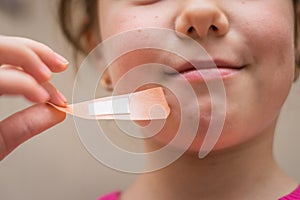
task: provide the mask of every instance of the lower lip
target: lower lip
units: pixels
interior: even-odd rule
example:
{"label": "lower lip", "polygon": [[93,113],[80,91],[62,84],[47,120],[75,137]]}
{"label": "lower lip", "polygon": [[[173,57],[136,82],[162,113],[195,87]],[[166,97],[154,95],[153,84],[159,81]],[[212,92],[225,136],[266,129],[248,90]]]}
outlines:
{"label": "lower lip", "polygon": [[194,70],[182,73],[178,73],[170,76],[174,76],[174,78],[178,78],[181,79],[183,78],[188,81],[193,82],[198,81],[196,82],[202,81],[219,80],[223,80],[235,75],[241,71],[241,68],[238,69],[234,68],[212,68],[210,69],[206,69]]}

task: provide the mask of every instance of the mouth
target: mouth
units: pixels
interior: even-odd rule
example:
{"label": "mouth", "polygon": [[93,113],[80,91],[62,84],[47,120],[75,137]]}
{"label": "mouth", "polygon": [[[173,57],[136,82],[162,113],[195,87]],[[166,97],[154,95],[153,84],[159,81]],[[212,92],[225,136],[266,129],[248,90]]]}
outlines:
{"label": "mouth", "polygon": [[171,78],[183,78],[191,82],[198,81],[196,82],[202,81],[206,81],[214,79],[216,80],[219,79],[223,79],[222,80],[241,71],[245,66],[246,65],[241,65],[232,63],[225,61],[219,60],[215,60],[213,61],[195,61],[187,62],[181,65],[179,65],[172,70],[166,71],[164,73]]}

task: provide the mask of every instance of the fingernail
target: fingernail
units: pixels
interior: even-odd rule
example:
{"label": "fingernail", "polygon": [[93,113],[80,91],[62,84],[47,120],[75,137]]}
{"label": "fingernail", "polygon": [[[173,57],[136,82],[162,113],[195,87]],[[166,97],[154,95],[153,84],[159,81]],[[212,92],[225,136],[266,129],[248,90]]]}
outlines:
{"label": "fingernail", "polygon": [[58,97],[65,103],[67,103],[67,100],[65,96],[59,91],[57,91]]}
{"label": "fingernail", "polygon": [[68,60],[59,54],[55,53],[56,57],[58,61],[65,65],[69,64]]}

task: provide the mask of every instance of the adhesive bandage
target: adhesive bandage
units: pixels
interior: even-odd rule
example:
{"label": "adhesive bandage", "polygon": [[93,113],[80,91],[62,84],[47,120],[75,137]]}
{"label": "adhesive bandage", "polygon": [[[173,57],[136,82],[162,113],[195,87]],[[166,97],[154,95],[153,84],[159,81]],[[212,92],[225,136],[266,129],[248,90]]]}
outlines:
{"label": "adhesive bandage", "polygon": [[61,111],[81,118],[99,120],[113,119],[128,120],[149,120],[166,119],[170,113],[170,109],[167,102],[162,87],[157,87],[155,88],[149,89],[129,94],[114,96],[105,97],[89,101],[68,105],[65,107],[60,107],[49,102],[49,104]]}

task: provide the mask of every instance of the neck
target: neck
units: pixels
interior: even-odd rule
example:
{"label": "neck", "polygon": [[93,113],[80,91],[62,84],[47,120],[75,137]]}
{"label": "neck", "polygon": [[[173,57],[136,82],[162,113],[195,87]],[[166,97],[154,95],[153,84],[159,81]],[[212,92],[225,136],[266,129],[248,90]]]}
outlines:
{"label": "neck", "polygon": [[[122,199],[141,199],[148,200],[152,199],[161,200],[159,199],[169,200],[186,199],[187,197],[191,200],[196,199],[203,199],[207,200],[216,199],[229,200],[258,199],[277,199],[283,195],[289,193],[296,187],[296,183],[283,174],[274,160],[272,151],[273,147],[273,140],[274,126],[259,136],[244,144],[224,150],[213,152],[204,159],[199,159],[197,154],[187,153],[182,156],[176,161],[170,165],[160,170],[153,172],[141,175],[133,185],[122,195]],[[152,149],[152,144],[147,144]]]}

